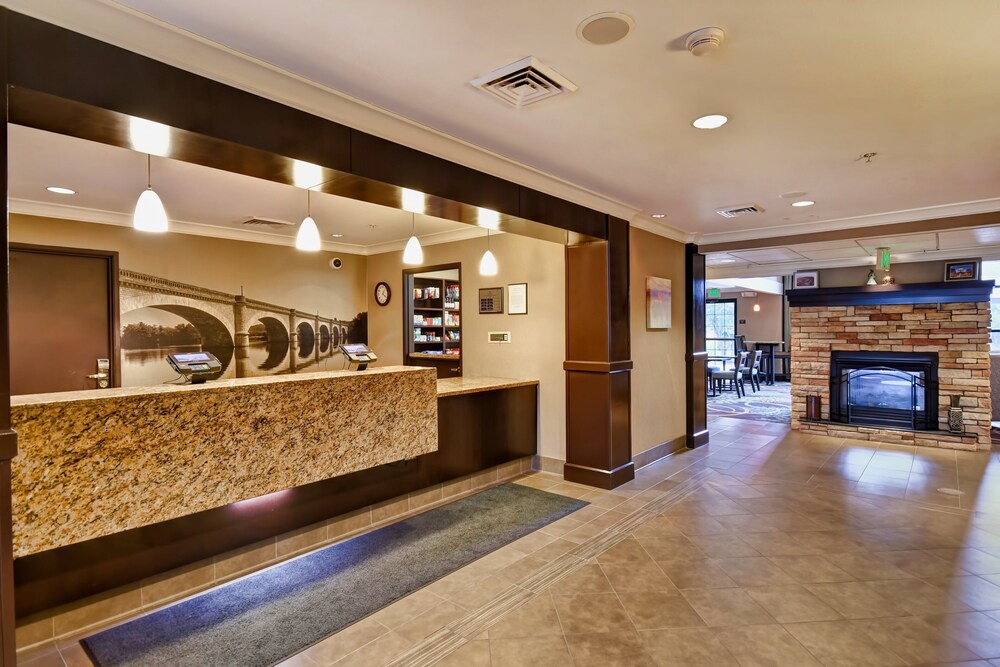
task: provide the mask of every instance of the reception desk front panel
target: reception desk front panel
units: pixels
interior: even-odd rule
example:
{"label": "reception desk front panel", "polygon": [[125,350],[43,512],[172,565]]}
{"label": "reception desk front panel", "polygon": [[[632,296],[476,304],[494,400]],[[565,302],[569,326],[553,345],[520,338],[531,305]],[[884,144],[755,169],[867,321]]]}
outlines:
{"label": "reception desk front panel", "polygon": [[13,463],[13,498],[15,558],[112,534],[437,451],[437,383],[434,369],[390,366],[359,373],[342,371],[239,379],[199,385],[117,389],[15,397],[12,401],[12,423],[18,434],[20,453]]}

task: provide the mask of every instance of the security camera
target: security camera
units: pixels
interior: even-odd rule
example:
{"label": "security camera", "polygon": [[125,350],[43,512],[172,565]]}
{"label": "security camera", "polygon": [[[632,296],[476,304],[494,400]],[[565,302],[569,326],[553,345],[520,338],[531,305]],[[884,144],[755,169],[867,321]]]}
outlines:
{"label": "security camera", "polygon": [[335,270],[339,270],[343,266],[343,262],[340,258],[334,257],[336,258],[331,259],[329,263],[330,267]]}

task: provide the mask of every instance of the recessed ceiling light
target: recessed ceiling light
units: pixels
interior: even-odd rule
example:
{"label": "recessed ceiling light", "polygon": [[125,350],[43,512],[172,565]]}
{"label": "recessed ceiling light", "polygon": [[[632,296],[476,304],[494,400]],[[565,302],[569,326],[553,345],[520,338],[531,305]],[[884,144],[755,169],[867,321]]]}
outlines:
{"label": "recessed ceiling light", "polygon": [[693,126],[699,129],[715,129],[720,127],[727,123],[728,119],[725,115],[713,114],[700,117],[693,121]]}
{"label": "recessed ceiling light", "polygon": [[656,219],[660,219],[665,218],[666,214],[662,213],[653,213],[655,214],[651,214],[651,217]]}
{"label": "recessed ceiling light", "polygon": [[72,189],[58,186],[50,186],[46,188],[49,192],[58,194],[67,195],[71,195],[76,194],[76,191]]}
{"label": "recessed ceiling light", "polygon": [[811,200],[803,200],[801,201],[797,201],[790,204],[794,207],[804,207],[811,206],[815,204],[815,202]]}
{"label": "recessed ceiling light", "polygon": [[737,260],[729,258],[731,259],[722,259],[718,260],[718,263],[733,263]]}
{"label": "recessed ceiling light", "polygon": [[341,238],[345,235],[340,233],[339,233],[335,233],[330,235],[334,238]]}
{"label": "recessed ceiling light", "polygon": [[608,45],[624,39],[634,27],[634,22],[632,18],[619,12],[606,12],[591,16],[580,23],[577,29],[577,35],[582,40],[595,45]]}

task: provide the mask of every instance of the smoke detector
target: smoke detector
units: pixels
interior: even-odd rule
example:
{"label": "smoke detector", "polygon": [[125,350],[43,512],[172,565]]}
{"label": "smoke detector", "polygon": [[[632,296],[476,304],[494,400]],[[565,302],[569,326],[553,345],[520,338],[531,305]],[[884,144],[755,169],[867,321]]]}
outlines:
{"label": "smoke detector", "polygon": [[713,27],[707,27],[692,32],[687,36],[686,43],[686,47],[694,56],[702,56],[714,52],[720,47],[725,37],[725,33],[721,28]]}
{"label": "smoke detector", "polygon": [[716,212],[720,215],[726,218],[732,218],[764,212],[764,208],[756,204],[747,204],[738,206],[717,209]]}
{"label": "smoke detector", "polygon": [[575,92],[577,86],[548,66],[533,57],[528,57],[472,80],[469,84],[516,108],[521,108],[564,93]]}
{"label": "smoke detector", "polygon": [[595,45],[606,45],[618,42],[628,36],[634,27],[634,20],[627,15],[619,12],[605,12],[588,17],[577,27],[577,36],[582,40]]}

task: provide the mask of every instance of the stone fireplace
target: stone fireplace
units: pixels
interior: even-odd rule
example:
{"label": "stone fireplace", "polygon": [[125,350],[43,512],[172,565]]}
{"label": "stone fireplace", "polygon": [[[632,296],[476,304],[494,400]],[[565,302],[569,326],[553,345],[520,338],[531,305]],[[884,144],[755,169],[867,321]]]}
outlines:
{"label": "stone fireplace", "polygon": [[[792,428],[806,432],[871,441],[964,449],[990,449],[991,414],[989,340],[991,280],[957,283],[795,290],[788,291],[791,318]],[[955,395],[963,411],[964,431],[956,435],[948,431],[948,410]],[[819,396],[822,408],[819,420],[806,419],[806,396]]]}

